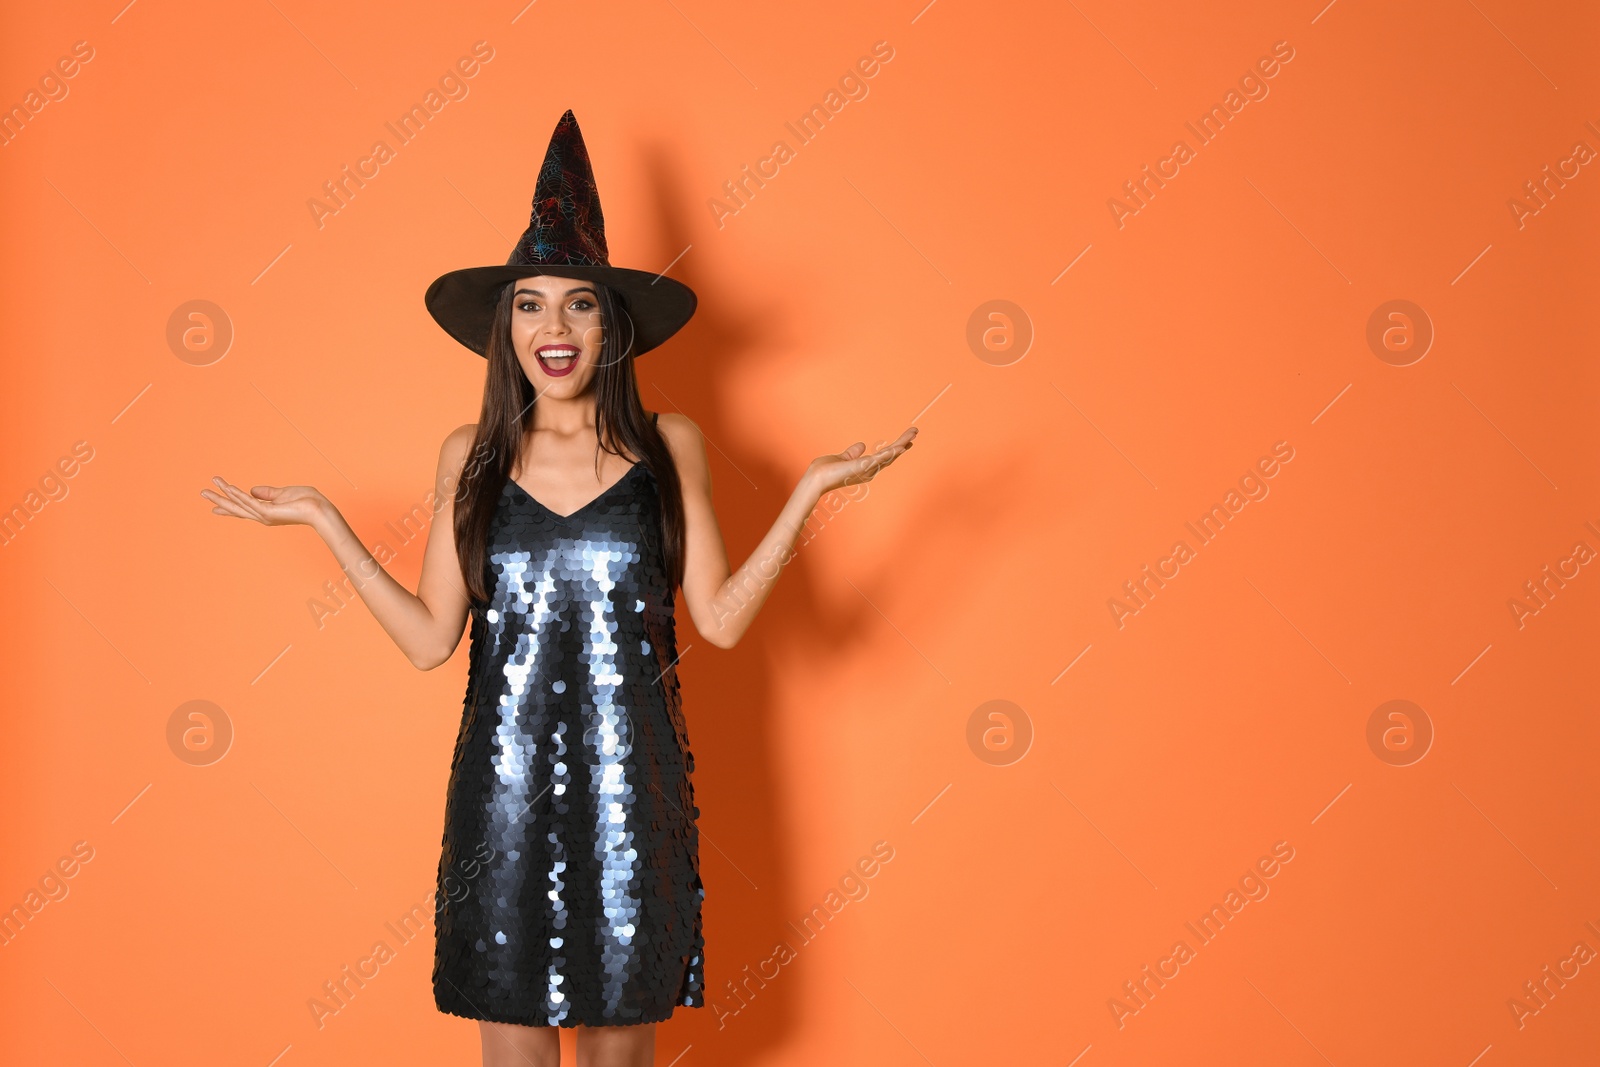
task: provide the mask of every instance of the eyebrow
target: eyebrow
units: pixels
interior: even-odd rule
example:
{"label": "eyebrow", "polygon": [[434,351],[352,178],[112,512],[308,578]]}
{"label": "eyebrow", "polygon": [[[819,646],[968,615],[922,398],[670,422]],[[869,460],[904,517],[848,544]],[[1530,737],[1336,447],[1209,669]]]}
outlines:
{"label": "eyebrow", "polygon": [[[580,286],[567,291],[564,295],[569,297],[577,294],[581,292],[587,292],[593,295],[597,295],[592,287],[586,286]],[[514,296],[519,296],[525,294],[543,297],[545,294],[538,290],[523,288],[515,290]]]}

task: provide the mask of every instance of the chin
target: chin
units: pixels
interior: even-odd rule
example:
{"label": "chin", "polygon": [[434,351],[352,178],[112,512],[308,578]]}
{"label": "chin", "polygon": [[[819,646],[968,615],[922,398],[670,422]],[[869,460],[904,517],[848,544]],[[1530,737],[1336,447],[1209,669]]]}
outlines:
{"label": "chin", "polygon": [[591,384],[592,378],[578,380],[575,376],[553,377],[542,374],[533,381],[538,387],[539,395],[560,399],[568,399],[576,397],[583,393]]}

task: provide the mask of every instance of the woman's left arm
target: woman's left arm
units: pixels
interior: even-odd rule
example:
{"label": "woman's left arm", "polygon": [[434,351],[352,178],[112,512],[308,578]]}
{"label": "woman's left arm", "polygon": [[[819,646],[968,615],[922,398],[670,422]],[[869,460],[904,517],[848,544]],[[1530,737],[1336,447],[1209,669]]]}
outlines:
{"label": "woman's left arm", "polygon": [[869,481],[911,446],[918,430],[909,427],[899,438],[873,453],[866,453],[864,442],[857,442],[842,452],[813,459],[766,536],[738,571],[732,573],[711,499],[711,480],[702,434],[686,415],[668,413],[661,416],[658,423],[672,453],[681,482],[685,517],[685,568],[682,591],[690,617],[703,638],[720,648],[732,648],[749,628],[793,552],[797,536],[825,492]]}

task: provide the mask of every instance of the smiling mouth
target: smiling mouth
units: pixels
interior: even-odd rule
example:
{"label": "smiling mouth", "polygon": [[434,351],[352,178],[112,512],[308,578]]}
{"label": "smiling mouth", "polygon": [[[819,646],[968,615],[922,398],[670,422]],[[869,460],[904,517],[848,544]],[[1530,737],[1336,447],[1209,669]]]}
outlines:
{"label": "smiling mouth", "polygon": [[559,377],[568,374],[576,367],[580,351],[575,345],[546,345],[539,348],[535,353],[543,370],[548,374]]}

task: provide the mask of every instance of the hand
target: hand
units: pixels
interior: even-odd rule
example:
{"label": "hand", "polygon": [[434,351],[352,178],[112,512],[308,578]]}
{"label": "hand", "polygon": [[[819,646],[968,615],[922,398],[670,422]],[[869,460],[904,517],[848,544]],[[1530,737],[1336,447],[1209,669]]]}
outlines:
{"label": "hand", "polygon": [[211,509],[214,514],[251,519],[268,526],[300,524],[315,525],[323,519],[332,505],[316,488],[308,486],[254,486],[248,494],[218,477],[212,477],[218,489],[201,490],[201,495],[216,505]]}
{"label": "hand", "polygon": [[846,486],[870,481],[876,474],[910,448],[918,431],[914,426],[907,429],[900,437],[877,451],[865,454],[865,442],[857,442],[840,453],[819,457],[811,462],[804,476],[821,495]]}

